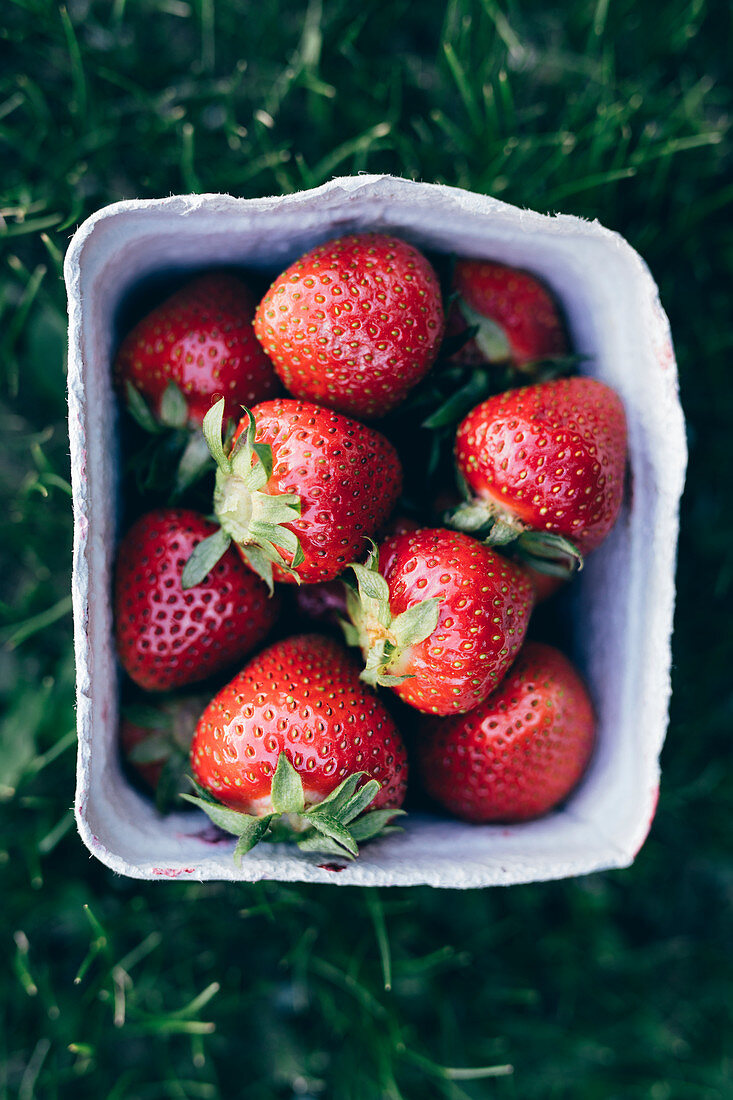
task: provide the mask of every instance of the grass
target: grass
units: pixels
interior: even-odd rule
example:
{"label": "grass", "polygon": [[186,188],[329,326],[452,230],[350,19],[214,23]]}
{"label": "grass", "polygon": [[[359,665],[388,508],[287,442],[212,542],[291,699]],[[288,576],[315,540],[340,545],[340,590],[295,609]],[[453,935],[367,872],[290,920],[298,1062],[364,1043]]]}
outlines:
{"label": "grass", "polygon": [[[4,558],[0,581],[0,942],[12,972],[0,988],[0,1100],[291,1098],[538,1098],[700,1100],[733,1095],[729,1044],[731,855],[731,635],[722,628],[733,595],[732,504],[721,491],[729,477],[729,426],[733,412],[726,278],[730,273],[730,93],[722,69],[729,12],[715,0],[573,0],[556,5],[510,0],[450,0],[444,3],[246,0],[72,0],[66,9],[45,0],[14,0],[5,6],[0,38],[0,371],[0,485]],[[192,190],[254,195],[290,191],[361,170],[384,171],[486,191],[516,204],[595,217],[626,235],[651,264],[675,333],[691,447],[691,469],[683,511],[672,714],[659,813],[650,838],[632,869],[560,883],[454,894],[421,889],[372,892],[326,887],[148,884],[116,878],[87,855],[73,829],[73,674],[68,603],[71,528],[64,412],[64,296],[59,267],[71,231],[88,213],[115,199]]]}

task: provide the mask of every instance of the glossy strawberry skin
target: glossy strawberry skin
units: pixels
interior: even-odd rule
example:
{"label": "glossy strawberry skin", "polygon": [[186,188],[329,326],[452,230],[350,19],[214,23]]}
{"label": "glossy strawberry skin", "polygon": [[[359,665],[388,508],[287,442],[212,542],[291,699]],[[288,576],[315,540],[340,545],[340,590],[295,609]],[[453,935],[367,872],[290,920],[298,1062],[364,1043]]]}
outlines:
{"label": "glossy strawberry skin", "polygon": [[[534,362],[567,355],[569,349],[563,321],[554,298],[548,288],[531,273],[491,261],[462,260],[455,263],[453,289],[472,310],[493,322],[503,331],[508,345],[510,362],[519,367]],[[469,340],[452,356],[452,360],[469,365],[479,365],[487,360],[475,340]],[[449,313],[448,334],[454,335],[467,329],[467,321],[461,313],[458,302],[454,302]]]}
{"label": "glossy strawberry skin", "polygon": [[382,785],[369,809],[400,806],[405,797],[407,778],[407,757],[399,732],[377,694],[359,680],[359,667],[340,644],[315,634],[305,634],[274,643],[249,662],[235,678],[214,697],[198,723],[191,751],[193,773],[198,783],[228,807],[259,816],[272,811],[270,799],[272,779],[280,753],[284,751],[303,781],[306,806],[320,801],[348,775],[362,770]]}
{"label": "glossy strawberry skin", "polygon": [[545,531],[567,537],[583,554],[592,551],[603,541],[617,519],[623,496],[627,430],[623,406],[617,394],[603,383],[583,376],[556,380],[502,393],[478,405],[459,426],[455,447],[457,469],[474,495],[497,506],[534,530]]}
{"label": "glossy strawberry skin", "polygon": [[373,232],[334,239],[309,251],[277,278],[256,310],[255,331],[286,388],[292,395],[321,403],[349,415],[367,419],[383,416],[401,403],[410,389],[428,372],[436,357],[445,326],[438,279],[427,259],[412,246],[396,238]]}
{"label": "glossy strawberry skin", "polygon": [[175,382],[187,401],[190,426],[199,428],[215,394],[226,398],[225,416],[239,418],[242,407],[272,397],[281,390],[271,364],[255,337],[252,323],[255,303],[247,286],[236,276],[225,273],[209,273],[192,280],[140,321],[123,340],[115,364],[116,380],[122,388],[128,380],[144,396],[155,416],[159,418],[161,400],[169,382]]}
{"label": "glossy strawberry skin", "polygon": [[119,546],[115,587],[116,641],[121,663],[132,680],[147,691],[165,691],[207,678],[253,650],[266,636],[278,616],[279,600],[269,598],[266,585],[247,568],[230,548],[202,583],[185,592],[181,585],[181,572],[194,547],[217,528],[194,511],[179,509],[161,509],[142,516],[127,533]]}
{"label": "glossy strawberry skin", "polygon": [[426,529],[388,539],[380,547],[380,572],[389,585],[391,613],[395,616],[427,598],[438,597],[442,600],[437,627],[426,640],[412,645],[401,663],[391,668],[391,672],[412,677],[393,688],[403,701],[420,711],[442,715],[461,713],[479,704],[500,682],[524,641],[534,598],[531,584],[522,569],[468,535],[439,528]]}
{"label": "glossy strawberry skin", "polygon": [[550,811],[574,789],[585,771],[593,749],[595,725],[593,709],[587,690],[571,663],[558,650],[544,644],[528,643],[500,687],[477,708],[462,716],[426,721],[420,738],[416,742],[419,768],[425,790],[441,805],[460,818],[477,823],[526,821]]}
{"label": "glossy strawberry skin", "polygon": [[[272,445],[273,472],[266,486],[270,494],[296,493],[301,499],[301,517],[289,525],[300,541],[305,560],[296,568],[300,582],[310,583],[330,581],[339,575],[354,558],[364,556],[367,539],[387,520],[401,492],[402,470],[396,450],[382,434],[351,419],[312,403],[286,399],[277,399],[257,405],[251,410],[256,420],[256,442]],[[275,565],[274,578],[285,583],[297,583],[294,577]],[[233,438],[232,447],[249,424],[245,417],[240,423]]]}

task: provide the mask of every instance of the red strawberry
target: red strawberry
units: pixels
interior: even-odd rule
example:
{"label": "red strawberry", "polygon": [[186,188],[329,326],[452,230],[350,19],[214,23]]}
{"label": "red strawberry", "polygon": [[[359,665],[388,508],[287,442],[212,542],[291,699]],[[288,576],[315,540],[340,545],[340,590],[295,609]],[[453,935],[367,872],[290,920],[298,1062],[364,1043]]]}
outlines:
{"label": "red strawberry", "polygon": [[289,392],[360,418],[381,417],[399,405],[413,386],[426,374],[436,358],[445,325],[438,279],[431,265],[416,248],[397,238],[376,233],[364,233],[329,241],[308,252],[277,278],[258,307],[255,319],[255,332]]}
{"label": "red strawberry", "polygon": [[595,724],[592,705],[584,684],[569,661],[555,648],[540,643],[528,643],[500,687],[474,710],[464,715],[425,722],[424,735],[416,744],[422,782],[430,795],[450,812],[470,822],[515,822],[534,818],[549,811],[569,794],[585,771],[593,746]]}
{"label": "red strawberry", "polygon": [[118,552],[115,597],[117,651],[124,669],[139,686],[150,691],[164,691],[204,679],[250,652],[265,637],[277,618],[278,604],[269,599],[265,585],[247,569],[234,552],[229,551],[196,587],[184,592],[181,576],[184,566],[196,546],[217,528],[192,510],[159,509],[141,517],[122,540]]}
{"label": "red strawberry", "polygon": [[151,705],[134,705],[123,708],[120,726],[120,741],[123,757],[148,788],[155,793],[158,809],[164,811],[171,808],[174,799],[189,786],[183,783],[190,755],[190,747],[197,721],[209,701],[209,696],[192,696],[166,699]]}
{"label": "red strawberry", "polygon": [[453,336],[477,325],[478,332],[451,357],[455,361],[472,366],[488,363],[508,363],[520,370],[528,370],[536,363],[568,356],[568,345],[564,325],[554,298],[544,284],[531,274],[493,261],[461,260],[455,264],[453,286],[457,297],[452,305],[448,320],[448,335]]}
{"label": "red strawberry", "polygon": [[586,377],[560,379],[499,394],[476,407],[459,426],[455,446],[458,471],[475,500],[458,508],[449,522],[471,532],[489,526],[488,542],[502,544],[519,538],[518,548],[540,559],[547,555],[561,559],[591,552],[602,542],[617,519],[622,500],[626,451],[626,424],[623,406],[617,394],[603,383]]}
{"label": "red strawberry", "polygon": [[[300,839],[300,846],[309,851],[334,851],[342,855],[357,855],[357,842],[375,836],[398,813],[406,791],[407,761],[404,746],[393,720],[375,693],[359,681],[359,668],[340,644],[317,635],[299,635],[271,645],[252,661],[213,699],[199,721],[192,746],[191,758],[194,775],[204,798],[188,798],[203,808],[217,825],[241,837],[235,855],[241,855],[269,831],[269,839]],[[368,806],[372,812],[359,817]]]}
{"label": "red strawberry", "polygon": [[118,384],[124,388],[128,383],[143,396],[155,418],[177,428],[187,424],[199,427],[215,396],[225,396],[227,417],[240,417],[242,404],[248,405],[275,395],[280,388],[271,364],[255,338],[252,323],[255,305],[247,286],[236,276],[225,273],[211,273],[195,278],[157,307],[133,328],[123,341],[117,356],[115,370]]}
{"label": "red strawberry", "polygon": [[367,664],[361,678],[374,685],[390,686],[407,703],[421,711],[444,715],[464,712],[480,703],[499,683],[524,641],[533,602],[533,589],[524,571],[469,536],[443,529],[425,529],[388,539],[365,565],[352,565],[359,590],[347,596],[352,627],[347,629],[347,642],[361,646]]}
{"label": "red strawberry", "polygon": [[227,454],[221,442],[221,401],[205,417],[204,433],[218,469],[213,507],[222,530],[199,551],[184,577],[187,586],[212,567],[210,552],[217,555],[232,539],[249,565],[271,585],[273,580],[313,583],[332,580],[365,548],[365,538],[371,536],[388,517],[401,491],[401,467],[395,448],[377,431],[319,406],[294,400],[278,399],[258,405],[240,421]]}

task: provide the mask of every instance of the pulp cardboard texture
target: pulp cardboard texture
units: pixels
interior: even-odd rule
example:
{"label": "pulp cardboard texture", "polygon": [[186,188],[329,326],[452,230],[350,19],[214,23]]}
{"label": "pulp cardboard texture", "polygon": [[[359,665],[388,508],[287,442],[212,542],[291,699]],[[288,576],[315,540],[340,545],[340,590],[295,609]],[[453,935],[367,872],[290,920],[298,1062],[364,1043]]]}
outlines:
{"label": "pulp cardboard texture", "polygon": [[[69,408],[75,530],[73,578],[79,741],[76,819],[81,837],[94,855],[115,871],[133,877],[331,882],[342,884],[477,887],[551,879],[630,864],[648,833],[657,797],[660,753],[667,722],[678,510],[686,462],[686,445],[669,327],[648,268],[621,236],[571,216],[549,217],[457,189],[379,175],[336,179],[317,189],[283,197],[242,200],[218,194],[116,203],[90,217],[75,234],[65,263],[70,317]],[[361,856],[338,872],[289,846],[262,844],[234,866],[231,839],[222,840],[196,812],[163,817],[125,781],[117,755],[118,671],[114,649],[111,592],[116,541],[117,404],[111,385],[111,365],[119,336],[114,327],[121,301],[147,276],[229,264],[279,271],[314,243],[363,228],[390,231],[428,249],[470,257],[491,258],[532,270],[548,283],[562,302],[583,371],[612,385],[623,397],[629,424],[630,482],[618,525],[578,578],[573,606],[576,659],[588,681],[598,716],[598,743],[588,774],[562,810],[518,826],[472,826],[428,815],[409,816],[405,831],[364,847]]]}

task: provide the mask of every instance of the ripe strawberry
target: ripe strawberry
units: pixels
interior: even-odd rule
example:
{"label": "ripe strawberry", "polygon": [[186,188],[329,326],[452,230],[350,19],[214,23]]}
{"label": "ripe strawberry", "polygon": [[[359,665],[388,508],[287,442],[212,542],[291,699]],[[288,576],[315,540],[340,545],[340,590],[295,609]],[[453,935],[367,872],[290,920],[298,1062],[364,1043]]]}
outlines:
{"label": "ripe strawberry", "polygon": [[430,719],[425,723],[423,736],[416,743],[421,778],[428,793],[450,812],[470,822],[516,822],[538,817],[553,808],[571,792],[585,771],[593,746],[595,724],[592,705],[584,684],[569,661],[557,650],[545,644],[528,643],[500,687],[470,713],[442,720]]}
{"label": "ripe strawberry", "polygon": [[131,330],[120,345],[115,365],[117,383],[124,389],[128,384],[144,398],[155,418],[174,427],[188,425],[200,427],[215,395],[224,395],[226,402],[226,417],[240,417],[242,404],[248,405],[274,396],[280,388],[271,364],[255,338],[252,323],[255,304],[247,287],[237,276],[221,272],[198,276],[158,306]]}
{"label": "ripe strawberry", "polygon": [[222,529],[198,551],[186,571],[185,585],[195,582],[212,567],[217,555],[233,541],[248,564],[271,586],[273,580],[312,583],[333,580],[365,546],[365,537],[371,536],[388,517],[401,491],[401,467],[396,451],[384,436],[373,429],[314,404],[286,399],[278,399],[258,405],[241,420],[226,454],[221,441],[222,402],[217,403],[204,419],[204,435],[218,467],[213,507]]}
{"label": "ripe strawberry", "polygon": [[394,722],[376,694],[360,682],[358,666],[338,643],[316,635],[299,635],[271,645],[253,660],[212,700],[198,723],[191,751],[192,769],[202,797],[188,799],[203,808],[216,824],[240,837],[234,856],[241,855],[269,831],[268,839],[298,839],[302,850],[357,855],[357,843],[377,835],[398,812],[406,794],[407,755]]}
{"label": "ripe strawberry", "polygon": [[568,357],[568,344],[564,326],[557,303],[545,285],[532,274],[492,261],[462,260],[455,263],[453,289],[456,295],[448,317],[448,336],[454,336],[477,325],[477,333],[450,357],[455,361],[470,366],[485,364],[510,364],[519,371],[530,372],[537,363]]}
{"label": "ripe strawberry", "polygon": [[599,546],[615,522],[622,502],[626,447],[626,424],[623,406],[617,394],[604,384],[591,378],[575,377],[530,386],[496,395],[476,407],[459,426],[455,447],[457,470],[475,499],[459,507],[448,522],[472,533],[488,529],[488,542],[503,544],[518,539],[517,548],[528,555],[533,565],[544,562],[545,571],[566,570],[573,560]]}
{"label": "ripe strawberry", "polygon": [[276,279],[257,309],[254,330],[289,392],[359,418],[381,417],[399,405],[410,389],[428,372],[436,357],[445,327],[438,279],[431,265],[417,249],[400,239],[376,233],[364,233],[327,241],[304,255]]}
{"label": "ripe strawberry", "polygon": [[277,618],[278,604],[268,599],[265,585],[231,551],[193,588],[184,592],[181,577],[183,567],[196,546],[217,529],[197,513],[187,510],[161,509],[142,516],[127,533],[119,546],[115,592],[116,637],[119,657],[130,678],[147,691],[163,691],[205,679],[251,651],[265,637]]}
{"label": "ripe strawberry", "polygon": [[154,705],[136,705],[123,707],[120,725],[120,741],[123,757],[149,790],[155,793],[156,805],[161,812],[171,809],[179,794],[188,789],[188,784],[184,782],[189,760],[190,748],[197,721],[209,701],[209,696],[185,696],[156,701]]}
{"label": "ripe strawberry", "polygon": [[442,529],[425,529],[388,539],[370,555],[366,565],[352,565],[358,588],[347,596],[351,626],[346,629],[347,642],[361,646],[367,664],[361,678],[372,684],[392,687],[401,699],[420,711],[443,715],[465,712],[478,704],[498,685],[523,643],[533,603],[533,589],[524,571],[469,536]]}

